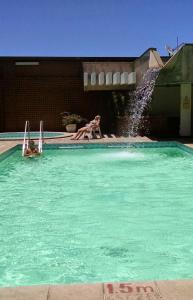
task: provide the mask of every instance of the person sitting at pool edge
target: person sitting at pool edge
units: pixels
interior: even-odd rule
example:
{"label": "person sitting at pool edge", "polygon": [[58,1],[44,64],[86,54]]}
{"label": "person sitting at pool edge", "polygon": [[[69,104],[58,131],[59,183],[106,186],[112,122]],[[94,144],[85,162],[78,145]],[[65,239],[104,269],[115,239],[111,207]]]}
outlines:
{"label": "person sitting at pool edge", "polygon": [[78,130],[76,134],[72,139],[73,140],[77,140],[85,133],[91,130],[92,129],[98,128],[99,127],[101,118],[100,115],[96,115],[98,116],[95,116],[95,118],[83,127]]}
{"label": "person sitting at pool edge", "polygon": [[33,140],[29,140],[29,147],[25,150],[25,154],[23,155],[27,156],[34,155],[38,155],[40,154],[38,148],[36,146],[34,141]]}

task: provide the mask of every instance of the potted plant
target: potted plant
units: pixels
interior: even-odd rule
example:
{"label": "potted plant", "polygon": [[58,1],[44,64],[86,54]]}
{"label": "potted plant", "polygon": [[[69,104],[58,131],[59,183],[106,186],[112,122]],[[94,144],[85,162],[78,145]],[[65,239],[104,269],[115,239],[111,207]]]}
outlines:
{"label": "potted plant", "polygon": [[65,126],[67,132],[73,133],[76,132],[77,128],[77,124],[81,123],[83,120],[83,119],[80,115],[74,114],[63,114],[62,117],[62,125]]}

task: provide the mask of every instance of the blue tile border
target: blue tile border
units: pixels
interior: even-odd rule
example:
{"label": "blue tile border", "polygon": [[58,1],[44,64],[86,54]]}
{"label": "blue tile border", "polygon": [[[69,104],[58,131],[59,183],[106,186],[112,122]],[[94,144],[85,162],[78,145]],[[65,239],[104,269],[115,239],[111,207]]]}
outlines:
{"label": "blue tile border", "polygon": [[[157,148],[172,147],[176,147],[192,155],[193,155],[193,148],[191,148],[179,142],[175,141],[168,141],[166,142],[135,142],[127,143],[129,142],[116,143],[118,142],[112,143],[100,143],[84,144],[82,143],[74,144],[68,143],[70,144],[45,144],[44,147],[45,150],[58,149],[65,149],[63,150],[72,149],[85,149],[116,148]],[[1,154],[0,155],[0,161],[4,160],[17,150],[21,150],[22,149],[22,145],[20,144],[15,146]]]}
{"label": "blue tile border", "polygon": [[191,148],[183,144],[179,143],[178,143],[177,147],[186,152],[193,155],[193,148]]}
{"label": "blue tile border", "polygon": [[94,143],[88,144],[82,143],[74,144],[68,143],[70,144],[44,144],[44,149],[86,149],[105,148],[151,148],[170,147],[177,147],[181,144],[177,142],[133,142],[129,143],[127,142],[123,142],[119,143],[115,142],[116,143]]}
{"label": "blue tile border", "polygon": [[193,154],[193,149],[190,148],[180,143],[175,141],[170,141],[172,142],[132,142],[130,143],[126,142],[116,143],[118,142],[112,143],[106,143],[94,144],[96,143],[89,144],[85,144],[81,143],[77,144],[48,144],[44,145],[44,149],[48,150],[49,149],[86,149],[105,148],[153,148],[172,147],[177,147]]}

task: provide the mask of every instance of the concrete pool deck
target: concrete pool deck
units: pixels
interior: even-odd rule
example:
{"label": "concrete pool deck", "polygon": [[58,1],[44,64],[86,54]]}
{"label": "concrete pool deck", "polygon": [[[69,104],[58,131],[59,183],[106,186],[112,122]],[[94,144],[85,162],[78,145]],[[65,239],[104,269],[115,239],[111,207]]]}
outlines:
{"label": "concrete pool deck", "polygon": [[[0,300],[147,300],[193,300],[193,279],[191,280],[151,281],[145,282],[135,282],[113,283],[82,284],[60,285],[46,285],[22,287],[10,287],[0,288]],[[160,139],[145,137],[138,137],[132,138],[118,137],[112,136],[106,136],[102,139],[73,141],[69,138],[50,139],[45,141],[46,144],[63,143],[61,144],[70,143],[74,144],[85,143],[110,143],[133,142],[149,142],[166,141],[166,139]],[[22,141],[0,141],[0,153],[2,153],[18,144],[22,144]],[[174,140],[193,148],[193,138],[177,138],[175,139],[167,139],[168,140]]]}
{"label": "concrete pool deck", "polygon": [[0,289],[0,300],[193,300],[193,280],[172,280],[170,281],[158,281],[136,282],[110,283],[82,284],[60,285],[49,285],[18,287],[10,287]]}
{"label": "concrete pool deck", "polygon": [[[88,144],[109,143],[113,143],[130,142],[134,143],[135,142],[147,142],[170,141],[177,141],[183,144],[192,148],[193,148],[193,138],[169,138],[168,139],[160,138],[162,139],[143,136],[143,137],[139,136],[135,137],[117,137],[113,134],[109,135],[103,135],[103,139],[97,139],[89,140],[85,139],[75,140],[71,140],[72,135],[70,138],[68,133],[68,136],[67,136],[63,138],[45,139],[45,144],[77,144],[81,143]],[[19,144],[22,144],[22,140],[16,140],[10,141],[0,140],[0,154]]]}
{"label": "concrete pool deck", "polygon": [[[126,137],[116,137],[113,135],[108,135],[110,136],[104,135],[105,136],[101,139],[97,139],[89,140],[85,139],[75,140],[71,140],[71,137],[68,136],[63,138],[45,139],[45,144],[69,144],[76,144],[83,143],[87,144],[106,143],[112,143],[131,142],[152,142],[152,140],[146,137],[124,138]],[[20,140],[16,140],[10,141],[0,140],[0,154],[8,150],[16,145],[20,144],[24,141]]]}

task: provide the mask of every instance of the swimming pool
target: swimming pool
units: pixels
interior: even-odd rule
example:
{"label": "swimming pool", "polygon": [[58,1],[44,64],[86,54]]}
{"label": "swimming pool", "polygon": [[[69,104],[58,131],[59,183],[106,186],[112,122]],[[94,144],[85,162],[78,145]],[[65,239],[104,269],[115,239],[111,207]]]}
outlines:
{"label": "swimming pool", "polygon": [[[2,132],[4,133],[0,133],[0,140],[23,140],[24,136],[24,132]],[[45,131],[44,134],[44,138],[59,138],[64,137],[64,133],[62,132],[57,132]],[[37,131],[31,131],[30,133],[30,137],[33,139],[38,139],[39,137],[39,132]]]}
{"label": "swimming pool", "polygon": [[193,160],[192,151],[184,146],[184,150],[175,143],[164,144],[160,143],[149,144],[149,145],[124,145],[78,145],[78,147],[69,145],[55,145],[45,150],[42,157],[31,159],[21,157],[21,150],[17,149],[8,153],[8,157],[3,156],[0,165],[0,213],[1,217],[0,234],[0,286],[26,285],[50,283],[65,283],[162,279],[193,278],[192,266],[193,260],[193,220],[192,216],[193,204]]}

